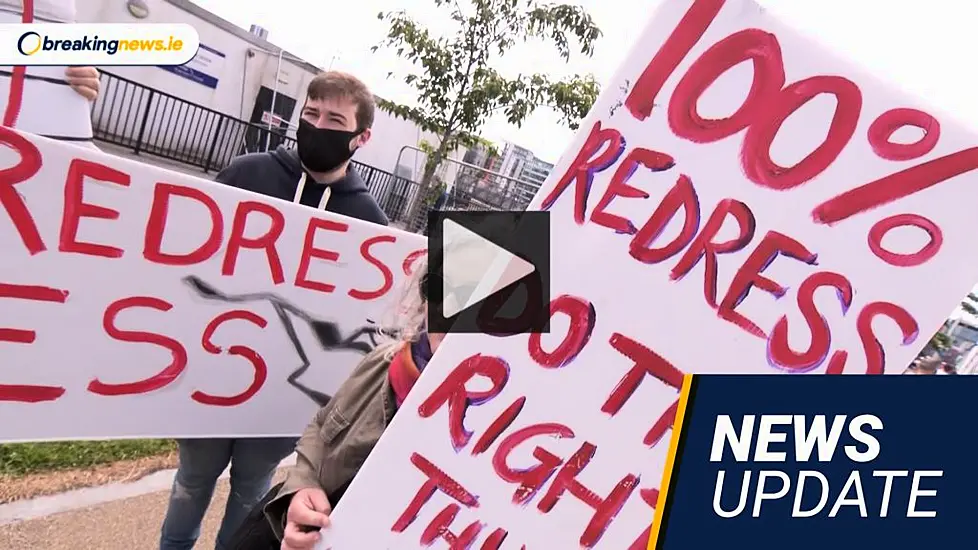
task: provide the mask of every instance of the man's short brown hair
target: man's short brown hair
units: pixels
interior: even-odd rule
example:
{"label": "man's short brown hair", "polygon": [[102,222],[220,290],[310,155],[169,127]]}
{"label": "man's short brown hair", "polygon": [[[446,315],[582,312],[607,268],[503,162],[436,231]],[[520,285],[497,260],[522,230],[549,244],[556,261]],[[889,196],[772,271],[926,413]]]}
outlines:
{"label": "man's short brown hair", "polygon": [[315,76],[308,85],[307,94],[308,99],[316,100],[345,98],[351,100],[356,106],[356,122],[359,131],[372,127],[375,115],[375,100],[373,95],[364,83],[353,75],[338,71],[328,71]]}

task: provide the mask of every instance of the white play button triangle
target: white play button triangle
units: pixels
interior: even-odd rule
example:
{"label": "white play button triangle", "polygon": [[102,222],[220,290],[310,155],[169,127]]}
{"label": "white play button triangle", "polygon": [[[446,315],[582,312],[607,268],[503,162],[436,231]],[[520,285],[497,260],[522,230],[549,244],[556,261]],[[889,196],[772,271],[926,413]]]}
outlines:
{"label": "white play button triangle", "polygon": [[[442,309],[444,317],[451,317],[520,280],[537,270],[534,265],[447,217],[443,222],[442,231],[443,279],[443,300]],[[487,275],[497,277],[493,284],[479,284]],[[505,266],[500,275],[495,275],[500,265]]]}

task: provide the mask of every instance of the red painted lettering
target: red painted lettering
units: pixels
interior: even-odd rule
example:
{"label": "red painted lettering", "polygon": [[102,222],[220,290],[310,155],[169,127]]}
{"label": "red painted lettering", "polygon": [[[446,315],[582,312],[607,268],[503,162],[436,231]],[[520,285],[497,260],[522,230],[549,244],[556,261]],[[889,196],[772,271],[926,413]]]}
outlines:
{"label": "red painted lettering", "polygon": [[702,37],[725,3],[724,0],[695,0],[638,79],[624,104],[631,114],[640,121],[644,121],[652,112],[658,95],[668,78],[672,75],[694,46]]}
{"label": "red painted lettering", "polygon": [[[716,286],[718,266],[716,255],[736,252],[744,248],[753,239],[756,225],[754,215],[745,203],[731,199],[724,199],[719,203],[699,234],[670,273],[670,279],[679,280],[691,271],[699,261],[705,257],[704,276],[704,297],[711,307],[716,308]],[[729,214],[738,224],[738,237],[718,243],[713,241],[722,228]]]}
{"label": "red painted lettering", "polygon": [[64,203],[59,248],[60,252],[82,254],[110,258],[122,258],[123,250],[119,248],[101,244],[77,241],[80,218],[89,218],[109,220],[119,219],[119,212],[110,208],[84,202],[84,181],[86,177],[126,187],[130,186],[130,175],[104,165],[80,159],[73,159],[69,166],[64,191]]}
{"label": "red painted lettering", "polygon": [[[456,451],[461,450],[471,440],[472,433],[466,430],[464,423],[465,416],[469,406],[479,406],[496,396],[505,388],[509,377],[509,365],[500,358],[476,354],[465,359],[454,369],[419,407],[418,412],[421,417],[429,418],[447,404],[451,440]],[[466,389],[467,383],[478,376],[486,378],[493,384],[488,390],[478,391]]]}
{"label": "red painted lettering", "polygon": [[[831,331],[828,323],[816,307],[813,296],[817,290],[824,287],[834,288],[841,304],[842,314],[846,314],[853,300],[853,290],[850,281],[841,274],[829,272],[818,272],[805,279],[799,287],[797,297],[798,307],[809,328],[811,335],[811,341],[806,351],[796,352],[790,348],[788,334],[788,319],[786,315],[781,317],[775,325],[768,339],[768,360],[771,365],[791,371],[800,372],[809,372],[819,367],[825,361],[831,346]],[[837,361],[841,352],[837,352],[832,361]]]}
{"label": "red painted lettering", "polygon": [[405,276],[409,276],[413,275],[415,263],[421,258],[427,255],[427,249],[421,249],[409,253],[402,264],[402,270]]}
{"label": "red painted lettering", "polygon": [[542,512],[547,513],[551,511],[566,491],[596,511],[579,540],[582,547],[591,548],[596,545],[638,484],[639,477],[629,473],[617,483],[606,498],[602,498],[577,480],[577,476],[589,463],[596,451],[596,447],[586,441],[564,464],[558,472],[546,493],[541,499],[537,507]]}
{"label": "red painted lettering", "polygon": [[[508,536],[508,532],[501,528],[497,528],[489,535],[480,548],[480,550],[499,550],[502,544]],[[525,550],[525,545],[522,549]]]}
{"label": "red painted lettering", "polygon": [[[220,249],[224,231],[223,217],[217,203],[203,191],[195,188],[159,182],[154,189],[154,197],[146,227],[144,242],[143,255],[148,261],[164,265],[185,266],[197,264],[208,260]],[[162,243],[165,233],[171,199],[175,196],[193,200],[207,208],[211,221],[211,228],[207,239],[195,250],[185,253],[167,253],[162,251]]]}
{"label": "red painted lettering", "polygon": [[405,531],[415,520],[423,507],[434,495],[435,491],[439,491],[469,508],[479,507],[478,498],[465,489],[462,485],[418,453],[413,453],[410,460],[413,465],[428,478],[405,509],[392,526],[391,530],[398,533]]}
{"label": "red painted lettering", "polygon": [[530,334],[528,344],[529,355],[540,366],[550,369],[563,367],[570,363],[583,349],[587,344],[594,329],[596,314],[593,304],[584,299],[568,295],[562,295],[551,301],[550,308],[550,319],[559,312],[568,316],[570,321],[568,331],[557,348],[550,352],[545,351],[542,347],[541,334],[536,332]]}
{"label": "red painted lettering", "polygon": [[[785,82],[784,68],[780,47],[775,36],[759,29],[746,29],[730,35],[707,49],[692,65],[677,85],[669,104],[668,120],[672,131],[678,136],[696,143],[707,143],[717,141],[733,135],[750,126],[761,108],[765,108],[771,97],[780,91]],[[698,114],[697,103],[707,89],[722,75],[734,67],[750,59],[753,64],[753,78],[749,92],[742,105],[731,116],[721,119],[704,119]]]}
{"label": "red painted lettering", "polygon": [[729,288],[718,309],[718,316],[732,323],[753,335],[767,339],[765,332],[752,321],[735,310],[746,297],[752,288],[757,288],[780,298],[787,291],[784,287],[761,274],[780,254],[814,266],[818,257],[796,240],[777,232],[769,231],[734,276]]}
{"label": "red painted lettering", "polygon": [[672,168],[675,164],[674,159],[666,154],[642,148],[636,148],[630,152],[616,170],[602,198],[598,203],[591,215],[592,222],[612,229],[621,234],[634,234],[638,230],[630,220],[606,211],[613,200],[618,197],[647,199],[650,195],[646,192],[632,186],[628,184],[633,174],[640,165],[653,172],[661,172]]}
{"label": "red painted lettering", "polygon": [[[26,66],[14,66],[12,70],[8,101],[6,108],[4,112],[2,125],[10,128],[15,127],[22,107],[27,70]],[[22,23],[34,23],[34,0],[24,0],[22,12]]]}
{"label": "red painted lettering", "polygon": [[[872,149],[876,155],[884,159],[894,161],[902,161],[915,159],[930,153],[938,143],[941,132],[940,124],[933,116],[918,110],[906,108],[897,108],[885,112],[873,121],[867,132],[867,139]],[[893,134],[903,126],[913,126],[921,129],[924,133],[917,142],[910,143],[901,143],[889,141]]]}
{"label": "red painted lettering", "polygon": [[315,241],[316,233],[319,229],[343,233],[347,232],[349,228],[348,224],[334,221],[316,218],[311,218],[307,227],[295,281],[295,286],[325,293],[332,293],[335,289],[335,285],[307,279],[312,258],[333,262],[339,259],[339,254],[334,251],[315,247]]}
{"label": "red painted lettering", "polygon": [[816,223],[832,225],[848,218],[908,196],[978,168],[978,146],[940,157],[880,178],[840,194],[822,203],[813,209],[812,216]]}
{"label": "red painted lettering", "polygon": [[590,190],[595,174],[607,169],[616,162],[625,149],[625,140],[619,131],[612,128],[602,128],[599,120],[593,127],[586,141],[566,172],[540,204],[541,210],[549,210],[560,196],[565,192],[573,181],[575,185],[574,220],[579,226],[584,224]]}
{"label": "red painted lettering", "polygon": [[371,247],[379,243],[395,243],[397,239],[392,235],[379,235],[366,240],[361,244],[360,251],[362,257],[369,263],[378,269],[381,273],[384,279],[383,283],[377,290],[365,291],[354,289],[349,290],[349,295],[354,298],[360,300],[371,300],[379,298],[385,295],[393,286],[394,279],[392,270],[379,259],[372,255],[371,251]]}
{"label": "red painted lettering", "polygon": [[495,472],[502,480],[519,485],[514,493],[513,502],[519,506],[530,501],[537,492],[563,462],[559,457],[539,446],[534,449],[532,455],[539,462],[528,468],[514,468],[508,465],[508,459],[517,446],[533,437],[546,436],[557,438],[571,438],[576,437],[572,429],[562,424],[552,423],[546,423],[527,426],[514,432],[503,439],[493,456],[492,463]]}
{"label": "red painted lettering", "polygon": [[[921,265],[927,262],[939,252],[943,243],[943,235],[941,229],[932,221],[922,216],[914,214],[897,214],[883,219],[873,225],[868,234],[868,243],[872,253],[885,262],[896,267],[911,267]],[[916,252],[909,254],[896,253],[883,248],[882,241],[885,236],[890,230],[907,226],[919,228],[924,231],[929,239],[928,243]]]}
{"label": "red painted lettering", "polygon": [[164,388],[178,378],[186,367],[188,362],[187,350],[176,340],[159,334],[143,331],[133,331],[121,329],[116,326],[116,317],[123,311],[130,308],[149,308],[164,312],[171,310],[172,304],[157,298],[141,296],[119,299],[106,308],[103,318],[103,328],[109,337],[122,342],[153,344],[164,348],[172,354],[172,362],[160,372],[146,379],[129,383],[106,383],[96,378],[89,383],[88,391],[96,394],[109,396],[143,394]]}
{"label": "red painted lettering", "polygon": [[470,523],[458,536],[449,530],[460,509],[460,505],[452,502],[436,515],[422,533],[420,541],[423,546],[429,546],[439,539],[449,543],[449,550],[466,550],[471,547],[484,525],[477,521]]}
{"label": "red painted lettering", "polygon": [[[698,197],[689,177],[683,174],[669,191],[643,226],[635,235],[630,243],[629,254],[638,261],[648,264],[659,263],[675,255],[691,242],[699,228],[700,212]],[[681,207],[685,214],[682,231],[669,243],[657,249],[650,246],[660,235],[667,225],[678,213]]]}
{"label": "red painted lettering", "polygon": [[[777,95],[765,97],[763,115],[748,128],[744,141],[741,157],[743,169],[748,178],[762,186],[778,190],[788,190],[808,182],[826,170],[838,157],[854,135],[861,111],[862,97],[858,86],[849,80],[839,76],[816,76],[789,85]],[[818,147],[795,165],[787,168],[778,165],[770,158],[770,148],[779,130],[787,118],[815,97],[824,93],[835,95],[836,107],[827,135]]]}
{"label": "red painted lettering", "polygon": [[[279,254],[276,248],[276,242],[284,229],[285,220],[283,214],[271,205],[253,201],[243,201],[237,207],[228,241],[222,268],[222,274],[226,276],[233,276],[238,255],[241,249],[264,249],[266,254],[272,279],[275,284],[281,284],[284,280],[283,268]],[[253,238],[245,236],[248,216],[253,213],[263,214],[268,218],[270,226],[264,234]]]}
{"label": "red painted lettering", "polygon": [[519,415],[526,401],[526,397],[522,396],[518,398],[493,421],[474,445],[471,452],[473,456],[480,454],[486,451],[495,441],[515,420]]}
{"label": "red painted lettering", "polygon": [[[260,390],[267,378],[267,366],[262,356],[252,348],[241,345],[232,345],[227,349],[227,354],[244,358],[251,364],[254,371],[253,380],[247,389],[237,395],[229,396],[214,396],[198,390],[190,394],[193,400],[206,405],[229,407],[239,405],[246,402]],[[233,320],[244,320],[263,329],[267,326],[267,320],[252,312],[244,310],[232,310],[221,314],[214,318],[206,327],[203,333],[201,344],[203,349],[212,355],[219,355],[223,352],[220,347],[214,344],[212,340],[214,332],[225,322]]]}
{"label": "red painted lettering", "polygon": [[7,127],[0,126],[0,144],[8,146],[18,153],[20,158],[18,162],[13,166],[0,170],[0,203],[5,209],[28,252],[33,256],[47,249],[38,228],[20,193],[13,186],[29,180],[42,168],[42,158],[40,152],[30,141]]}
{"label": "red painted lettering", "polygon": [[[0,384],[0,402],[5,401],[32,403],[51,401],[58,399],[65,393],[65,388],[60,386],[24,385],[18,385]],[[5,298],[62,304],[66,302],[69,292],[64,290],[41,286],[0,283],[0,299]],[[20,344],[32,344],[36,339],[36,331],[27,329],[0,327],[0,342],[6,342]],[[10,130],[0,127],[5,133]],[[7,368],[11,365],[2,365]]]}
{"label": "red painted lettering", "polygon": [[873,331],[872,322],[879,316],[885,316],[895,322],[901,331],[902,338],[901,345],[909,345],[915,341],[919,333],[919,328],[915,319],[904,308],[888,302],[874,302],[864,307],[857,318],[857,331],[864,348],[867,363],[866,374],[883,374],[885,370],[885,350]]}
{"label": "red painted lettering", "polygon": [[[617,385],[601,408],[602,411],[612,416],[616,415],[635,392],[647,375],[657,379],[678,391],[682,388],[683,372],[648,347],[619,333],[614,333],[608,341],[618,352],[632,360],[634,364]],[[658,419],[643,439],[643,443],[651,447],[657,444],[674,423],[678,405],[678,399]]]}
{"label": "red painted lettering", "polygon": [[[27,67],[21,65],[12,67],[10,87],[9,90],[8,103],[4,111],[2,127],[15,127],[20,114],[22,105],[27,71]],[[25,4],[24,15],[22,19],[23,23],[30,23],[33,19],[33,15],[27,15],[27,2],[33,2],[33,0],[25,0]]]}

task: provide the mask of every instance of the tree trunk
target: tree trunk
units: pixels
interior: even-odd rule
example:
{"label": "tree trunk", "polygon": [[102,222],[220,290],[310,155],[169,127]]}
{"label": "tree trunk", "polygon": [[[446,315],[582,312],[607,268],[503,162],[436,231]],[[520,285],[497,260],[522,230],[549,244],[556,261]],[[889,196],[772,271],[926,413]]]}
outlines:
{"label": "tree trunk", "polygon": [[436,150],[426,161],[420,184],[408,218],[411,222],[412,227],[408,227],[409,230],[425,233],[422,229],[426,228],[428,214],[437,197],[429,197],[433,190],[432,182],[438,168],[446,156],[449,135],[447,131],[441,138],[440,145]]}

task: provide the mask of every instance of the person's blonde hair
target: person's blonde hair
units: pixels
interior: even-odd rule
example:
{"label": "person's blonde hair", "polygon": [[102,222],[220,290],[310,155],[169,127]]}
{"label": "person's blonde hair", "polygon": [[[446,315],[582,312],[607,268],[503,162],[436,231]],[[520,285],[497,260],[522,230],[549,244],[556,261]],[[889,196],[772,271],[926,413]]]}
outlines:
{"label": "person's blonde hair", "polygon": [[[415,342],[424,331],[426,316],[426,303],[422,296],[420,286],[428,270],[428,260],[426,256],[416,262],[414,270],[409,278],[405,280],[397,291],[399,295],[398,299],[379,324],[382,328],[381,333],[387,343],[399,342],[404,343]],[[400,347],[392,346],[387,353],[392,357]]]}
{"label": "person's blonde hair", "polygon": [[[409,278],[404,281],[398,290],[399,298],[393,307],[380,323],[382,334],[386,344],[416,342],[425,329],[427,312],[427,303],[423,297],[420,286],[428,273],[433,261],[435,266],[440,266],[446,250],[459,251],[480,243],[483,239],[472,235],[464,235],[459,238],[442,243],[442,251],[433,259],[429,253],[416,262],[414,270]],[[388,359],[393,357],[400,347],[391,345],[387,353]],[[434,267],[436,274],[440,276],[438,267]]]}

